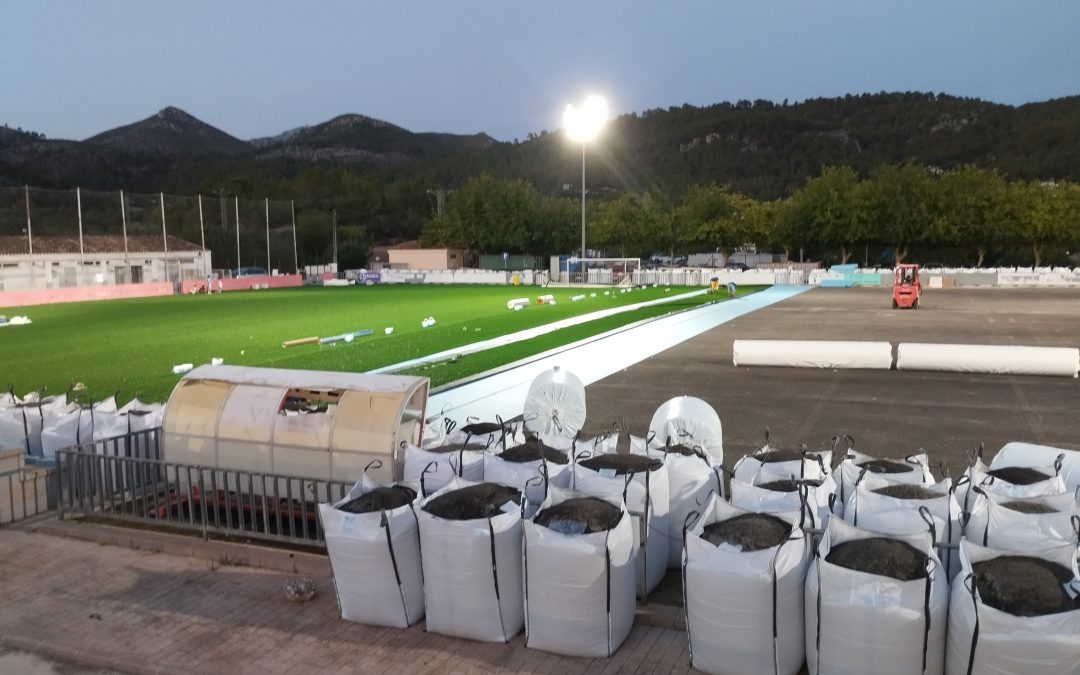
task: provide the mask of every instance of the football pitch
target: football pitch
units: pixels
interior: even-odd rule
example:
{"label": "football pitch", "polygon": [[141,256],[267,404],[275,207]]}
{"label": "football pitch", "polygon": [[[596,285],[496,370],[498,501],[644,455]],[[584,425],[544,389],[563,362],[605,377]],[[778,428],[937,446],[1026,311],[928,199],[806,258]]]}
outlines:
{"label": "football pitch", "polygon": [[[26,307],[17,311],[31,318],[31,325],[4,328],[0,333],[0,386],[20,395],[33,390],[59,394],[78,382],[87,387],[83,398],[100,398],[115,393],[122,402],[136,396],[145,401],[165,401],[179,377],[171,372],[174,364],[203,364],[220,357],[226,364],[304,369],[362,372],[596,311],[677,295],[697,288],[675,287],[646,288],[620,293],[618,289],[408,285],[334,288],[305,288],[228,293],[219,295],[175,296]],[[430,377],[434,387],[641,320],[719,300],[720,295],[700,295],[610,316],[488,351],[467,355],[447,364],[414,368],[409,372]],[[325,337],[367,329],[374,333],[348,342],[281,347],[284,340],[316,336]],[[519,312],[506,309],[508,299],[554,294],[556,305],[531,304]],[[420,323],[427,317],[435,317],[435,325],[424,329]],[[570,297],[584,294],[586,298],[572,303]],[[739,288],[740,295],[757,289]]]}

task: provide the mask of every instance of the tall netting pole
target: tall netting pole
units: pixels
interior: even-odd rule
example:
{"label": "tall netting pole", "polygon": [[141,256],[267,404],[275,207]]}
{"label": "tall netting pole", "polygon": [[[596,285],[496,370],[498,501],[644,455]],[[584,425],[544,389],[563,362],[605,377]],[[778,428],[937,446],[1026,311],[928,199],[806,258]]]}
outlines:
{"label": "tall netting pole", "polygon": [[266,236],[266,247],[267,259],[266,274],[272,274],[270,247],[270,227],[269,206],[269,202],[268,198],[265,198]]}
{"label": "tall netting pole", "polygon": [[80,250],[79,271],[77,278],[77,285],[81,286],[85,264],[84,257],[83,219],[81,197],[81,188],[77,187],[76,190],[78,221],[79,245]]}
{"label": "tall netting pole", "polygon": [[204,265],[203,274],[206,275],[210,273],[210,270],[206,268],[205,263],[206,259],[205,255],[206,251],[204,223],[203,206],[201,194],[198,197],[199,222],[200,224],[200,244],[203,256]]}
{"label": "tall netting pole", "polygon": [[123,235],[125,266],[125,283],[131,283],[131,272],[128,246],[127,229],[126,208],[124,190],[120,191],[121,210]]}
{"label": "tall netting pole", "polygon": [[35,280],[35,267],[33,259],[33,251],[32,228],[30,200],[29,186],[25,184],[25,201],[27,225],[27,231],[30,266],[30,284],[31,288],[35,287],[34,278]]}
{"label": "tall netting pole", "polygon": [[300,272],[298,265],[297,241],[296,232],[295,207],[295,203],[292,199],[290,202],[291,209],[292,229],[292,233],[294,252],[294,273],[299,274]]}
{"label": "tall netting pole", "polygon": [[164,195],[161,191],[159,195],[161,215],[164,253],[164,260],[166,281],[171,281],[169,261],[166,223]]}
{"label": "tall netting pole", "polygon": [[239,206],[238,197],[234,197],[235,212],[236,218],[236,236],[237,258],[237,274],[239,274],[239,268],[241,267],[240,260],[240,233],[239,229],[240,225],[239,218]]}

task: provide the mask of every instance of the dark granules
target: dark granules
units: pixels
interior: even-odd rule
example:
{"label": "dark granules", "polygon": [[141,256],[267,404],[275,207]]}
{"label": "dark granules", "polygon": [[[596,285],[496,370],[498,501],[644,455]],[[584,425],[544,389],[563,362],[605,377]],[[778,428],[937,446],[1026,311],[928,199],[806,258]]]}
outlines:
{"label": "dark granules", "polygon": [[509,502],[520,503],[521,492],[509,487],[492,483],[481,483],[445,493],[428,501],[422,509],[435,516],[449,520],[468,520],[489,518],[503,514],[502,506]]}
{"label": "dark granules", "polygon": [[910,484],[899,484],[882,487],[872,490],[872,492],[899,499],[926,500],[938,498],[944,495],[932,491],[920,485]]}
{"label": "dark granules", "polygon": [[497,423],[489,422],[476,422],[461,427],[461,431],[470,435],[486,435],[503,430],[503,426]]}
{"label": "dark granules", "polygon": [[605,469],[614,469],[616,475],[623,475],[629,473],[637,473],[647,471],[655,471],[663,466],[663,461],[636,454],[612,454],[599,455],[579,462],[580,465],[591,470],[598,471]]}
{"label": "dark granules", "polygon": [[617,525],[621,517],[621,509],[613,504],[594,497],[572,498],[539,512],[534,519],[535,523],[563,534],[588,534],[610,530]]}
{"label": "dark granules", "polygon": [[665,452],[677,454],[685,456],[701,456],[702,452],[698,449],[682,444],[677,444],[664,447]]}
{"label": "dark granules", "polygon": [[1001,506],[1016,511],[1029,514],[1034,514],[1057,513],[1058,510],[1036,501],[1015,500],[1001,503]]}
{"label": "dark granules", "polygon": [[423,448],[424,451],[432,453],[442,454],[455,453],[463,451],[482,451],[486,449],[486,445],[471,443],[452,443],[433,447]]}
{"label": "dark granules", "polygon": [[891,474],[911,472],[915,470],[916,465],[884,459],[875,459],[866,461],[858,464],[859,468],[864,468],[871,473]]}
{"label": "dark granules", "polygon": [[770,449],[751,456],[763,463],[775,463],[793,461],[799,461],[805,458],[803,450],[785,449]]}
{"label": "dark granules", "polygon": [[1022,556],[1003,556],[972,565],[976,583],[982,602],[991,607],[1018,616],[1038,616],[1080,609],[1080,598],[1070,598],[1064,587],[1073,579],[1072,571],[1061,565],[1037,558]]}
{"label": "dark granules", "polygon": [[848,541],[832,547],[825,560],[835,565],[862,572],[889,577],[903,581],[925,578],[928,556],[905,542],[887,538],[874,537],[866,539]]}
{"label": "dark granules", "polygon": [[798,484],[793,480],[787,479],[765,482],[756,486],[756,487],[767,490],[779,492],[795,492],[798,488]]}
{"label": "dark granules", "polygon": [[411,488],[404,486],[389,486],[376,488],[337,507],[340,510],[351,513],[360,514],[385,510],[392,510],[411,503],[416,498],[416,492]]}
{"label": "dark granules", "polygon": [[1042,481],[1052,477],[1043,473],[1027,467],[1004,467],[987,471],[988,475],[1015,485],[1028,485]]}
{"label": "dark granules", "polygon": [[557,464],[564,465],[569,463],[569,459],[565,453],[549,446],[538,440],[534,439],[508,449],[497,456],[506,461],[518,463],[537,461],[543,459]]}
{"label": "dark granules", "polygon": [[740,547],[743,552],[752,552],[775,547],[785,540],[792,532],[792,525],[774,515],[754,513],[737,516],[723,521],[704,526],[703,538],[714,545],[727,544]]}

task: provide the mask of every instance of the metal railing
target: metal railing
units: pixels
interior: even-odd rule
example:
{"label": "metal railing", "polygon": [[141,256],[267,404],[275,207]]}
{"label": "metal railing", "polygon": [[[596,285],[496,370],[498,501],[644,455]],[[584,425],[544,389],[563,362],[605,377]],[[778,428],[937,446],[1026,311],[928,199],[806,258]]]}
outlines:
{"label": "metal railing", "polygon": [[325,542],[318,514],[318,503],[338,501],[348,494],[352,483],[167,462],[160,459],[86,452],[79,448],[57,451],[58,509],[60,519],[82,516],[197,531],[207,538],[213,535],[242,537],[313,546],[324,546]]}

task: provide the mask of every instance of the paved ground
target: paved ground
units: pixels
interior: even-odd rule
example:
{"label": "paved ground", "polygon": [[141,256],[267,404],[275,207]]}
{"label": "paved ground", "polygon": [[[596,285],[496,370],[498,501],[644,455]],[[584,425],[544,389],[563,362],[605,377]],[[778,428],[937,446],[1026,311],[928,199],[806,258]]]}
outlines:
{"label": "paved ground", "polygon": [[[295,673],[466,673],[509,672],[534,673],[688,673],[685,632],[639,624],[619,651],[610,659],[565,658],[525,648],[521,635],[508,644],[488,644],[429,634],[420,626],[405,630],[371,627],[340,620],[329,580],[316,578],[318,594],[314,601],[299,606],[285,601],[282,588],[287,575],[271,571],[219,565],[211,562],[0,528],[0,646],[10,650],[42,652],[55,661],[84,664],[86,669],[56,668],[59,673],[90,672],[106,667],[130,673],[274,674]],[[0,673],[26,673],[50,665],[39,659],[0,653]],[[28,669],[5,667],[13,663]]]}
{"label": "paved ground", "polygon": [[8,650],[0,647],[0,673],[7,673],[23,675],[110,675],[119,671],[102,670],[85,667],[81,665],[52,659],[21,651]]}
{"label": "paved ground", "polygon": [[852,433],[860,450],[879,456],[899,456],[925,447],[934,462],[947,461],[955,474],[967,463],[966,452],[983,441],[991,453],[1012,439],[1080,449],[1080,381],[1066,378],[885,371],[821,370],[732,366],[732,341],[737,338],[871,340],[1080,347],[1080,289],[949,289],[926,291],[922,310],[891,311],[889,289],[816,289],[734,320],[587,387],[589,431],[594,432],[625,416],[636,433],[644,433],[655,408],[671,397],[688,393],[712,403],[723,421],[726,465],[762,444],[764,427],[771,427],[774,445],[824,444],[836,433]]}

